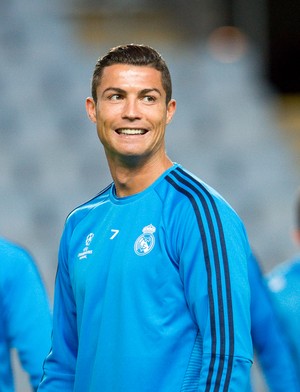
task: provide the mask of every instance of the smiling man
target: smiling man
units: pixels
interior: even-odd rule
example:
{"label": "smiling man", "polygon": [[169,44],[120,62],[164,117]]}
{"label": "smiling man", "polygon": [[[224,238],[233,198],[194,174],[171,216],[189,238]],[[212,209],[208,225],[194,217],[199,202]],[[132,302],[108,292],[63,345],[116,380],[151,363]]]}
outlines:
{"label": "smiling man", "polygon": [[114,48],[97,62],[92,79],[92,97],[86,98],[87,115],[96,125],[99,138],[104,148],[113,182],[90,201],[75,209],[67,218],[61,241],[55,292],[54,321],[52,349],[45,362],[43,379],[39,391],[116,392],[244,391],[248,385],[252,354],[250,331],[250,299],[247,272],[247,261],[251,254],[243,225],[237,215],[219,194],[181,166],[172,162],[165,152],[165,131],[175,112],[176,104],[172,97],[171,78],[167,67],[160,54],[148,46],[131,44]]}
{"label": "smiling man", "polygon": [[116,183],[117,196],[127,196],[143,190],[157,178],[167,169],[172,166],[172,161],[165,155],[165,142],[164,138],[166,125],[170,122],[175,111],[176,103],[172,98],[166,103],[166,93],[163,89],[161,71],[147,65],[139,66],[133,66],[129,64],[114,64],[104,68],[95,78],[99,83],[92,98],[88,98],[86,104],[88,113],[91,120],[96,123],[99,138],[104,147],[111,173]]}

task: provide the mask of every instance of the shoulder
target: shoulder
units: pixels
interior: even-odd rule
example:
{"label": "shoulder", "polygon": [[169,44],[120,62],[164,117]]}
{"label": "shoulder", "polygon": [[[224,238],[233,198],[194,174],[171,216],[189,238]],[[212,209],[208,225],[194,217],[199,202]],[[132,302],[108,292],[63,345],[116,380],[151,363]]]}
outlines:
{"label": "shoulder", "polygon": [[3,238],[0,238],[0,250],[1,258],[2,262],[1,265],[5,264],[9,262],[14,264],[15,261],[19,261],[19,262],[23,261],[27,263],[33,261],[32,257],[28,250],[24,247],[16,243],[10,241]]}
{"label": "shoulder", "polygon": [[195,175],[179,165],[175,166],[174,170],[170,171],[166,177],[169,187],[166,197],[172,198],[173,204],[179,205],[180,208],[186,205],[192,208],[195,213],[201,213],[207,216],[212,215],[224,218],[226,216],[239,220],[239,218],[234,210],[226,200],[214,189]]}
{"label": "shoulder", "polygon": [[193,174],[180,166],[178,165],[168,172],[165,178],[164,185],[166,189],[161,191],[160,197],[164,200],[164,206],[163,215],[166,225],[184,236],[190,238],[194,233],[196,238],[200,236],[204,240],[210,236],[216,238],[216,235],[222,241],[226,240],[229,243],[234,243],[238,239],[242,239],[241,244],[247,244],[247,235],[243,224],[239,217],[234,210],[224,198],[213,188]]}
{"label": "shoulder", "polygon": [[107,200],[112,184],[110,184],[95,196],[86,202],[78,206],[69,213],[66,219],[66,224],[71,225],[76,225],[76,223],[86,217],[89,213]]}
{"label": "shoulder", "polygon": [[9,282],[16,281],[21,279],[25,279],[25,277],[30,276],[36,275],[37,268],[33,258],[29,251],[24,247],[8,240],[1,238],[0,241],[0,252],[1,256],[0,271],[0,278],[2,282]]}
{"label": "shoulder", "polygon": [[272,269],[266,276],[267,280],[272,280],[274,277],[285,276],[285,277],[296,274],[300,276],[300,256],[289,260],[287,260],[281,263]]}
{"label": "shoulder", "polygon": [[283,262],[277,266],[270,272],[266,276],[267,283],[269,287],[272,292],[280,292],[289,287],[294,285],[293,282],[297,282],[297,286],[300,278],[300,257],[296,257],[294,258]]}
{"label": "shoulder", "polygon": [[66,218],[61,238],[60,243],[60,253],[66,251],[67,249],[66,247],[73,235],[75,228],[82,223],[88,223],[89,214],[102,204],[106,203],[109,198],[110,190],[113,184],[111,184],[105,188],[95,196],[86,202],[78,206],[70,212]]}

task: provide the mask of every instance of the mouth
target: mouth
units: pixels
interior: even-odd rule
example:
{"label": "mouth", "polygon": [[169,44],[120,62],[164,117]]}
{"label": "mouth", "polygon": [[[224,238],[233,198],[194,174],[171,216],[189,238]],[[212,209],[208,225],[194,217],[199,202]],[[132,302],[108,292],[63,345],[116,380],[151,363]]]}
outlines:
{"label": "mouth", "polygon": [[124,128],[115,129],[117,130],[115,131],[120,135],[143,135],[147,133],[148,131],[145,129],[140,129]]}

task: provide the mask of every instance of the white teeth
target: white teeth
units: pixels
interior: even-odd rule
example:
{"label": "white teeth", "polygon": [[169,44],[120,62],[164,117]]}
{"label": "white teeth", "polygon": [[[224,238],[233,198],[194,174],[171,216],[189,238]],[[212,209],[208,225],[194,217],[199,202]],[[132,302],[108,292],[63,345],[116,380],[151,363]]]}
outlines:
{"label": "white teeth", "polygon": [[119,134],[128,135],[141,135],[145,133],[146,133],[146,131],[142,129],[120,129],[117,131]]}

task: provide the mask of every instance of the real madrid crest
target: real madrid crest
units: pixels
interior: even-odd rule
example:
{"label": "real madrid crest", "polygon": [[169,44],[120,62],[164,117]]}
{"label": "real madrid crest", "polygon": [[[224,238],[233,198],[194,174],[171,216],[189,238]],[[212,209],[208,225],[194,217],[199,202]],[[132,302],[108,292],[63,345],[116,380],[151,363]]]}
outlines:
{"label": "real madrid crest", "polygon": [[156,228],[151,224],[149,225],[144,227],[142,231],[144,233],[139,236],[135,242],[134,246],[134,250],[137,255],[139,256],[143,256],[149,253],[153,248],[155,244],[155,238],[153,234],[156,230]]}

